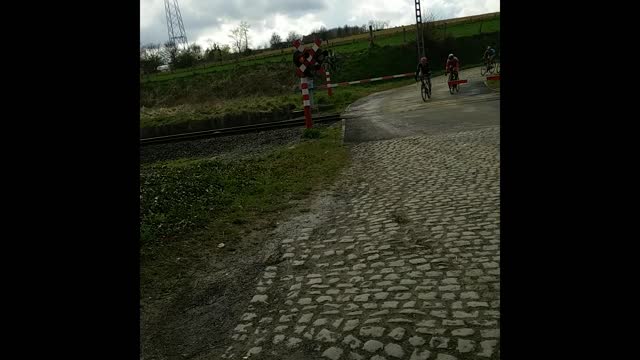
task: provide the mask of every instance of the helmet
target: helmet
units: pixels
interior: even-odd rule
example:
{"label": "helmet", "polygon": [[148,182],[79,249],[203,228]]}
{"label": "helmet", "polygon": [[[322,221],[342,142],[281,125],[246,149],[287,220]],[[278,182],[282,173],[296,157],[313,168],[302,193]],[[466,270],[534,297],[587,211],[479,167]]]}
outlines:
{"label": "helmet", "polygon": [[452,53],[448,55],[448,59],[451,59],[449,60],[453,59],[454,55]]}
{"label": "helmet", "polygon": [[427,60],[427,59],[426,57],[422,57],[420,60],[421,63],[426,64]]}

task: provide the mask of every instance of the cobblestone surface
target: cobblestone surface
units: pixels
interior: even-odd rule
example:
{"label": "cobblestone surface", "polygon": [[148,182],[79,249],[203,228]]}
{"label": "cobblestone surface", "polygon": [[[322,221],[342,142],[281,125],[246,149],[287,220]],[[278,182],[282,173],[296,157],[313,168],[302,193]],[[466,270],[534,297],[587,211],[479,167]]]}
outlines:
{"label": "cobblestone surface", "polygon": [[228,359],[429,359],[444,360],[467,359],[499,359],[500,323],[499,294],[500,235],[499,144],[499,126],[479,130],[360,143],[351,148],[353,164],[341,177],[333,209],[320,223],[300,230],[294,238],[282,239],[282,260],[276,265],[267,267],[256,287],[256,293],[232,334],[234,342],[221,357]]}

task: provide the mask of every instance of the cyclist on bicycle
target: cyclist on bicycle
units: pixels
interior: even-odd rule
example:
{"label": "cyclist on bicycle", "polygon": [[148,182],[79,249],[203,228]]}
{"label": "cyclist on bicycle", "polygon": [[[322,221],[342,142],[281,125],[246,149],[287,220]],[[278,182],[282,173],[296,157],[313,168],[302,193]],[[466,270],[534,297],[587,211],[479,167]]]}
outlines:
{"label": "cyclist on bicycle", "polygon": [[450,73],[455,74],[457,79],[457,76],[459,71],[459,67],[460,63],[458,58],[453,55],[455,54],[449,54],[448,59],[445,66],[445,74]]}
{"label": "cyclist on bicycle", "polygon": [[494,50],[491,46],[487,46],[487,48],[483,56],[484,61],[488,64],[488,68],[490,69],[493,65],[493,61],[495,57],[496,53],[495,48]]}
{"label": "cyclist on bicycle", "polygon": [[422,57],[419,62],[417,66],[415,77],[415,80],[417,83],[419,75],[421,79],[423,78],[428,82],[430,82],[431,71],[426,57]]}

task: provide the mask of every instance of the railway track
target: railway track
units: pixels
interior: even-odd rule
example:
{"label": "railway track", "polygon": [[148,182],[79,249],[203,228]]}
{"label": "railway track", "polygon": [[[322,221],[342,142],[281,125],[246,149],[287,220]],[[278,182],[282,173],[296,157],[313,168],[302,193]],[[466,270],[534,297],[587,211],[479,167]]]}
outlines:
{"label": "railway track", "polygon": [[[156,137],[140,139],[140,146],[184,141],[221,136],[248,133],[256,131],[270,130],[289,127],[302,126],[305,124],[304,117],[282,121],[226,128],[194,132]],[[332,115],[320,116],[313,118],[313,123],[323,123],[337,121],[341,119],[340,114],[330,114]]]}

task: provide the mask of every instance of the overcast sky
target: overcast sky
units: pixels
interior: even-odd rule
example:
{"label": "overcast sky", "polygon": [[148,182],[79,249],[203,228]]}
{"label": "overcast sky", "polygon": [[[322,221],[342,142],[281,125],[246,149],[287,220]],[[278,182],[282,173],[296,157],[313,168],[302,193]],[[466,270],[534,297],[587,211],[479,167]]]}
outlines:
{"label": "overcast sky", "polygon": [[[291,30],[304,35],[321,26],[328,28],[346,25],[362,25],[371,20],[389,21],[390,27],[415,23],[414,0],[312,0],[308,1],[292,0],[178,0],[188,41],[197,43],[206,49],[208,38],[219,44],[230,44],[229,32],[243,20],[250,24],[249,41],[250,47],[255,48],[260,45],[267,44],[273,32],[277,33],[284,39]],[[432,13],[439,19],[458,17],[500,11],[500,0],[423,0],[421,3],[423,12]],[[166,42],[168,38],[164,4],[164,0],[140,0],[140,40],[141,44]]]}

